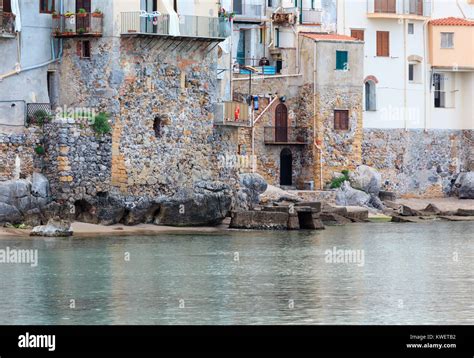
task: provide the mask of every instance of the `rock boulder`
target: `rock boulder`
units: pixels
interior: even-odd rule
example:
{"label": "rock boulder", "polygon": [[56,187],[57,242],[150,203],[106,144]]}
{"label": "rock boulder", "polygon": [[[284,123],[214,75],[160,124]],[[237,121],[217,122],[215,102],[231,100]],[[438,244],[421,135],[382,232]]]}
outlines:
{"label": "rock boulder", "polygon": [[232,202],[232,194],[229,186],[221,182],[215,182],[201,181],[194,184],[194,189],[183,189],[176,193],[173,197],[165,198],[160,201],[160,208],[155,218],[154,223],[158,225],[181,226],[197,226],[216,225],[220,224],[227,215],[230,210]]}
{"label": "rock boulder", "polygon": [[54,219],[50,219],[47,224],[48,225],[34,227],[29,236],[55,237],[65,237],[72,236],[73,232],[71,229],[71,225],[69,221]]}
{"label": "rock boulder", "polygon": [[350,182],[352,188],[361,190],[369,194],[379,195],[380,190],[382,181],[381,176],[376,170],[368,166],[364,165],[361,165],[356,168],[357,169],[349,174]]}
{"label": "rock boulder", "polygon": [[336,194],[336,204],[343,206],[368,206],[371,199],[371,196],[364,191],[355,189],[351,187],[350,183],[346,181],[342,185],[338,190]]}
{"label": "rock boulder", "polygon": [[457,178],[454,185],[457,190],[458,195],[460,199],[474,199],[474,172],[463,172],[465,173],[460,173]]}

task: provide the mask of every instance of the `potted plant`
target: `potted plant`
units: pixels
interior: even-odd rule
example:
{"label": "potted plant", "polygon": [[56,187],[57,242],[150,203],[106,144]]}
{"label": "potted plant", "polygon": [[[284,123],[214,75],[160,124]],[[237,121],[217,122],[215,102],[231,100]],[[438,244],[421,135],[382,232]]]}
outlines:
{"label": "potted plant", "polygon": [[99,17],[99,18],[103,17],[103,13],[102,10],[101,10],[97,8],[97,10],[96,8],[92,14],[93,17]]}
{"label": "potted plant", "polygon": [[88,14],[86,10],[87,9],[81,8],[78,11],[77,16],[80,17],[86,17]]}
{"label": "potted plant", "polygon": [[53,11],[52,13],[52,17],[56,19],[60,17],[60,16],[57,11]]}
{"label": "potted plant", "polygon": [[63,15],[67,18],[69,18],[74,16],[75,14],[72,12],[68,11]]}
{"label": "potted plant", "polygon": [[80,29],[77,29],[77,33],[80,35],[84,34],[85,32],[86,34],[86,29],[82,28],[78,28]]}

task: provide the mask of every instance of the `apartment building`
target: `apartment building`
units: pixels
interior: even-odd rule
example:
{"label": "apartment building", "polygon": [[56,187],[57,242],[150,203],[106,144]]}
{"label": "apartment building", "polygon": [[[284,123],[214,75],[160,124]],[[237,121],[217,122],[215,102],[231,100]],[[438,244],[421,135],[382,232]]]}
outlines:
{"label": "apartment building", "polygon": [[55,101],[57,94],[52,91],[53,85],[56,80],[54,63],[57,59],[60,50],[59,43],[51,37],[52,19],[51,13],[55,10],[51,6],[51,2],[27,0],[23,1],[13,0],[0,0],[0,54],[2,59],[0,63],[0,133],[22,132],[27,118],[27,103],[50,103]]}

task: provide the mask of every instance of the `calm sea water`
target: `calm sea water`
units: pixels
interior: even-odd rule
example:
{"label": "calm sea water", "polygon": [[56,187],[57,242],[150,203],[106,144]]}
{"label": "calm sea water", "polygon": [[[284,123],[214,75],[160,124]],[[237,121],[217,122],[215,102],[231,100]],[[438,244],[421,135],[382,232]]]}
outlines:
{"label": "calm sea water", "polygon": [[[330,227],[320,232],[237,232],[229,234],[177,235],[56,239],[13,239],[0,241],[0,250],[7,248],[38,249],[39,262],[37,267],[15,264],[0,264],[0,324],[474,324],[474,223],[431,222],[424,224],[395,224],[387,223],[357,224],[341,227]],[[364,266],[353,263],[327,263],[325,251],[334,249],[364,250]]]}

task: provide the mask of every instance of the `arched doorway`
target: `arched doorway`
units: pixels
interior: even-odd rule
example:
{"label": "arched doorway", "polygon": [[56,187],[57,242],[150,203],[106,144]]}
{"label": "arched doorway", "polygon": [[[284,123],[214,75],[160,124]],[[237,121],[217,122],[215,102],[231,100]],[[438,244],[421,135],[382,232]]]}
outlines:
{"label": "arched doorway", "polygon": [[285,148],[281,151],[280,156],[280,185],[289,186],[293,185],[292,184],[292,155],[291,151],[287,148]]}
{"label": "arched doorway", "polygon": [[280,104],[276,107],[275,114],[275,141],[284,143],[287,142],[288,136],[288,113],[287,108],[284,104]]}

